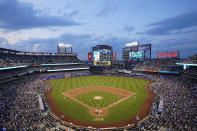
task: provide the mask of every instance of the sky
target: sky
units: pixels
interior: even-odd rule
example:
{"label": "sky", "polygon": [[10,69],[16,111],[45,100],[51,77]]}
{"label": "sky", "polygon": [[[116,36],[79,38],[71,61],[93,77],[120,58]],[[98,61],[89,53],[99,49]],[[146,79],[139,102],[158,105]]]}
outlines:
{"label": "sky", "polygon": [[109,45],[113,47],[113,51],[117,51],[117,58],[121,59],[122,48],[128,43],[137,41],[141,44],[152,44],[152,56],[156,57],[157,52],[175,50],[179,50],[180,54],[180,57],[186,58],[197,53],[197,0],[0,0],[0,47],[1,47],[23,51],[44,52],[48,52],[57,53],[57,43],[60,42],[72,44],[74,53],[76,53],[81,60],[87,60],[88,54],[93,46],[100,44]]}

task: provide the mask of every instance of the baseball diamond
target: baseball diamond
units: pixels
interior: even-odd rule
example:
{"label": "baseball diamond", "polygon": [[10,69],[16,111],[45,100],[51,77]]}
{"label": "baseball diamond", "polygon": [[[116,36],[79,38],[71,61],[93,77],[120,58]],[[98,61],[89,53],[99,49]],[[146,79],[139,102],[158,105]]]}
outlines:
{"label": "baseball diamond", "polygon": [[144,79],[135,78],[127,77],[121,77],[98,75],[92,75],[90,76],[86,76],[61,79],[50,80],[46,82],[48,84],[52,87],[46,95],[47,99],[52,110],[56,116],[65,121],[71,123],[81,126],[104,127],[110,127],[115,124],[116,127],[125,126],[133,123],[137,123],[139,120],[136,120],[136,116],[138,115],[140,120],[142,119],[147,116],[152,104],[153,99],[155,95],[146,87],[150,84],[148,80]]}
{"label": "baseball diamond", "polygon": [[[63,93],[64,95],[86,107],[89,108],[91,115],[98,116],[103,116],[107,114],[108,109],[117,104],[127,99],[132,96],[133,96],[133,93],[126,90],[116,88],[104,87],[86,87],[84,88],[79,88],[72,90],[67,91]],[[99,97],[100,99],[101,101],[97,101]],[[95,100],[95,96],[97,99],[97,100]],[[102,96],[97,96],[97,95],[101,95]],[[99,112],[97,111],[99,108]],[[101,100],[101,99],[104,98],[103,100]],[[93,108],[94,107],[96,108]]]}

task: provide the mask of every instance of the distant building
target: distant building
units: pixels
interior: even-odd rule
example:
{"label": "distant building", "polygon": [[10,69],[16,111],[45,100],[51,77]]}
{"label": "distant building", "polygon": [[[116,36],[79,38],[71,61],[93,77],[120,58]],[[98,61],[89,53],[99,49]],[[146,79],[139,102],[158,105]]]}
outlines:
{"label": "distant building", "polygon": [[59,54],[63,54],[72,53],[72,45],[70,44],[58,43],[57,46],[57,53]]}

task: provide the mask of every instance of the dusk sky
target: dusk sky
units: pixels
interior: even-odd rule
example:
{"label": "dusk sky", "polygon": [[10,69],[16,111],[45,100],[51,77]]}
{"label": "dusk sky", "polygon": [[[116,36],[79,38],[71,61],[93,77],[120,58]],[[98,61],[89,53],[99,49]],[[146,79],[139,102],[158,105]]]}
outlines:
{"label": "dusk sky", "polygon": [[152,44],[152,53],[154,58],[157,52],[161,51],[180,50],[180,57],[187,57],[197,53],[197,0],[0,0],[0,47],[24,51],[50,52],[57,53],[57,43],[60,42],[72,44],[74,53],[77,53],[79,58],[83,60],[87,60],[87,56],[92,46],[99,44],[104,44],[111,45],[117,53],[118,59],[121,59],[122,48],[128,43],[137,41],[141,44]]}

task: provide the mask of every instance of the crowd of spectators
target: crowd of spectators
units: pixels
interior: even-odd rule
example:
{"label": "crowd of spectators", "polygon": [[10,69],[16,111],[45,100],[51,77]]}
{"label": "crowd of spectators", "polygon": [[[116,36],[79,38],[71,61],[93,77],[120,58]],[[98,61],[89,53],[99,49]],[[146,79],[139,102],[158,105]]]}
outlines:
{"label": "crowd of spectators", "polygon": [[12,77],[17,76],[23,75],[28,73],[32,71],[34,69],[30,67],[28,68],[20,68],[16,69],[4,70],[0,71],[0,80],[4,80],[3,79]]}
{"label": "crowd of spectators", "polygon": [[197,64],[197,54],[194,55],[189,57],[189,61],[194,64]]}
{"label": "crowd of spectators", "polygon": [[[64,127],[62,128],[58,127],[59,124],[60,126],[60,121],[53,116],[48,107],[48,105],[44,95],[48,90],[51,87],[49,87],[43,82],[39,79],[39,74],[29,74],[20,77],[16,79],[0,84],[0,129],[9,130],[22,130],[26,131],[33,130],[44,130],[51,129],[59,131],[60,130],[65,130],[69,129],[72,130],[71,128],[62,126]],[[40,95],[44,104],[45,109],[46,110],[42,111],[39,109],[39,104],[38,97]]]}
{"label": "crowd of spectators", "polygon": [[30,66],[21,68],[9,69],[4,70],[0,70],[0,80],[1,80],[12,77],[17,76],[18,76],[30,73],[36,72],[40,72],[41,69],[43,71],[41,72],[46,72],[48,70],[53,70],[64,69],[79,68],[87,68],[88,66],[81,63],[82,64],[78,64],[62,65],[58,66],[54,65],[50,66],[40,66],[42,67],[38,66],[34,67],[35,66]]}
{"label": "crowd of spectators", "polygon": [[157,71],[155,70],[170,71],[177,71],[179,72],[183,71],[183,67],[181,66],[176,65],[175,62],[161,61],[152,60],[150,61],[145,61],[138,64],[137,65],[137,66],[133,69],[142,71],[147,70],[153,70]]}
{"label": "crowd of spectators", "polygon": [[197,59],[195,60],[182,60],[181,63],[193,64],[197,64]]}
{"label": "crowd of spectators", "polygon": [[197,80],[197,66],[193,66],[186,68],[183,73],[183,77],[184,76],[191,79],[195,79],[196,78]]}
{"label": "crowd of spectators", "polygon": [[[197,82],[194,82],[196,81],[190,79],[190,81],[186,80],[185,78],[181,76],[177,77],[173,76],[174,77],[164,78],[158,78],[156,79],[156,83],[154,84],[150,87],[152,91],[156,94],[156,97],[154,102],[149,116],[146,120],[139,124],[137,124],[129,130],[167,130],[172,131],[176,130],[187,131],[196,131],[197,129],[197,94],[196,96],[197,90]],[[159,113],[158,110],[158,106],[160,97],[164,99],[164,103],[163,112]]]}
{"label": "crowd of spectators", "polygon": [[[90,74],[89,71],[75,71],[71,72],[49,73],[45,73],[40,76],[40,74],[33,73],[21,76],[9,81],[0,84],[0,129],[15,130],[44,130],[51,129],[59,131],[60,130],[76,130],[76,127],[70,127],[67,125],[62,124],[60,120],[54,116],[48,107],[44,94],[51,88],[43,82],[39,77],[47,77],[53,75],[65,75],[70,74],[74,76],[80,76],[80,74]],[[162,130],[160,129],[169,130],[184,130],[193,131],[197,130],[197,90],[197,82],[187,77],[187,80],[184,76],[165,76],[161,77],[150,75],[151,78],[154,78],[155,82],[150,87],[156,96],[154,101],[148,118],[140,123],[133,126],[127,130]],[[164,98],[164,103],[163,112],[159,113],[158,110],[158,106],[160,98]],[[39,105],[38,96],[41,96],[45,108],[44,111],[40,111]]]}

